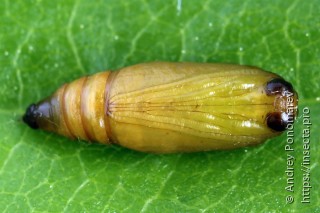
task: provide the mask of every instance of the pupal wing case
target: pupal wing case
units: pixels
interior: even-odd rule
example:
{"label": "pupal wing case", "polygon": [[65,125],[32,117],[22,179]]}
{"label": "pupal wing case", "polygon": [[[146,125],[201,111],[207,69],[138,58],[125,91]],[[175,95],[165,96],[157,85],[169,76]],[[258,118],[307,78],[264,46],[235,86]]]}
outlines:
{"label": "pupal wing case", "polygon": [[285,130],[288,123],[293,122],[297,114],[297,94],[291,85],[278,75],[254,67],[224,64],[155,62],[130,66],[114,72],[104,72],[81,78],[61,87],[50,97],[38,103],[29,106],[23,119],[31,128],[40,128],[73,138],[77,138],[104,143],[115,143],[131,149],[148,152],[164,153],[201,151],[236,148],[260,143],[267,139],[278,135]]}

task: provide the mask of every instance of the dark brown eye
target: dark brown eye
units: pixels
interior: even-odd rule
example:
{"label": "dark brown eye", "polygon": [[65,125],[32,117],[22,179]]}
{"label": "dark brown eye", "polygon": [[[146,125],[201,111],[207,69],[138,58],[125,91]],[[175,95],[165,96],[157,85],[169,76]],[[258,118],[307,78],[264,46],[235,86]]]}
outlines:
{"label": "dark brown eye", "polygon": [[287,92],[293,93],[294,91],[292,85],[288,82],[283,79],[279,78],[277,78],[268,82],[266,87],[266,91],[267,95],[284,94]]}
{"label": "dark brown eye", "polygon": [[284,113],[277,112],[268,113],[268,114],[266,118],[267,123],[268,127],[276,131],[281,132],[286,130],[288,122],[288,118],[287,114],[283,112]]}

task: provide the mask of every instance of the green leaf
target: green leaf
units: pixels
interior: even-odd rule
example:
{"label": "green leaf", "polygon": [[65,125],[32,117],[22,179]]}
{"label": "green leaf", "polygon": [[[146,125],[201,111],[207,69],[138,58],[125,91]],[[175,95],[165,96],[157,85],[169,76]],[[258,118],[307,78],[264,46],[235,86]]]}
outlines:
{"label": "green leaf", "polygon": [[[319,131],[320,97],[319,93],[320,41],[320,2],[316,0],[301,1],[210,0],[202,1],[180,0],[172,1],[148,0],[52,1],[10,1],[6,0],[0,6],[0,136],[0,212],[98,212],[102,211],[113,212],[253,212],[320,212],[319,175]],[[287,140],[286,134],[271,140],[260,146],[229,151],[218,151],[202,153],[159,155],[141,153],[114,146],[90,145],[83,142],[77,143],[50,133],[32,130],[21,122],[21,117],[28,105],[49,95],[65,82],[87,74],[109,69],[114,69],[142,62],[166,61],[227,62],[231,63],[255,65],[279,74],[292,83],[298,92],[300,114],[294,129],[295,137],[292,153],[284,150]],[[303,185],[301,165],[303,157],[303,129],[307,127],[303,122],[304,107],[310,108],[311,132],[310,140],[311,182],[310,204],[301,204]],[[294,173],[294,193],[287,192],[287,153],[295,156]],[[286,204],[286,198],[289,194],[295,198],[293,204]]]}

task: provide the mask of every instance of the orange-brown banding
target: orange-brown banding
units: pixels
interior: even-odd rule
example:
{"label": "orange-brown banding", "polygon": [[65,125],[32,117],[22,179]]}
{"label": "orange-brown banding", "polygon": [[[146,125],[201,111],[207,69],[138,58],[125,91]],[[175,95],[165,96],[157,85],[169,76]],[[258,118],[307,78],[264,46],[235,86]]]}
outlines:
{"label": "orange-brown banding", "polygon": [[88,79],[87,75],[83,81],[82,87],[80,88],[82,88],[80,98],[80,116],[82,124],[83,129],[85,134],[89,141],[93,141],[94,139],[94,138],[90,133],[90,132],[87,127],[87,122],[85,122],[85,120],[83,112],[83,107],[84,103],[86,100],[86,98],[84,98],[84,86],[85,86]]}
{"label": "orange-brown banding", "polygon": [[81,100],[81,93],[83,85],[84,80],[85,81],[86,77],[84,77],[72,82],[67,85],[64,94],[63,98],[64,102],[64,113],[68,127],[73,135],[79,138],[86,140],[88,140],[88,139],[83,128],[83,126],[80,113],[81,105],[80,98]]}
{"label": "orange-brown banding", "polygon": [[82,111],[82,123],[87,132],[90,134],[92,140],[105,144],[109,143],[109,139],[106,132],[105,127],[105,93],[106,83],[110,72],[102,72],[91,76],[87,78],[85,85],[83,86],[82,93],[81,109]]}
{"label": "orange-brown banding", "polygon": [[71,130],[66,111],[65,98],[65,93],[67,89],[68,85],[69,84],[64,84],[62,90],[62,94],[60,96],[60,101],[59,101],[61,104],[60,108],[61,110],[62,117],[66,125],[66,129],[69,134],[70,137],[72,138],[76,138],[72,131]]}
{"label": "orange-brown banding", "polygon": [[112,143],[117,143],[117,142],[114,137],[112,133],[112,130],[110,124],[110,113],[109,109],[110,99],[110,95],[112,87],[113,82],[115,78],[116,77],[118,72],[111,72],[108,77],[106,84],[105,95],[105,125],[108,138],[110,138],[110,139]]}

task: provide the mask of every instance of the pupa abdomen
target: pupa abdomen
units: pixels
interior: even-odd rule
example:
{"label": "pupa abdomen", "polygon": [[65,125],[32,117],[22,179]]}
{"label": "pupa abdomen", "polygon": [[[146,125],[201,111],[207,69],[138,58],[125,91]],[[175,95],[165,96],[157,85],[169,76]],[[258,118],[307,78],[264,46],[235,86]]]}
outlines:
{"label": "pupa abdomen", "polygon": [[297,95],[290,84],[277,75],[254,67],[224,64],[154,62],[131,66],[112,72],[103,72],[76,80],[59,88],[52,96],[36,104],[30,105],[23,119],[33,128],[39,128],[54,132],[72,138],[76,138],[103,143],[115,143],[125,147],[140,151],[162,153],[202,151],[222,149],[231,149],[260,143],[267,139],[278,135],[285,130],[288,122],[293,122],[297,113]]}

